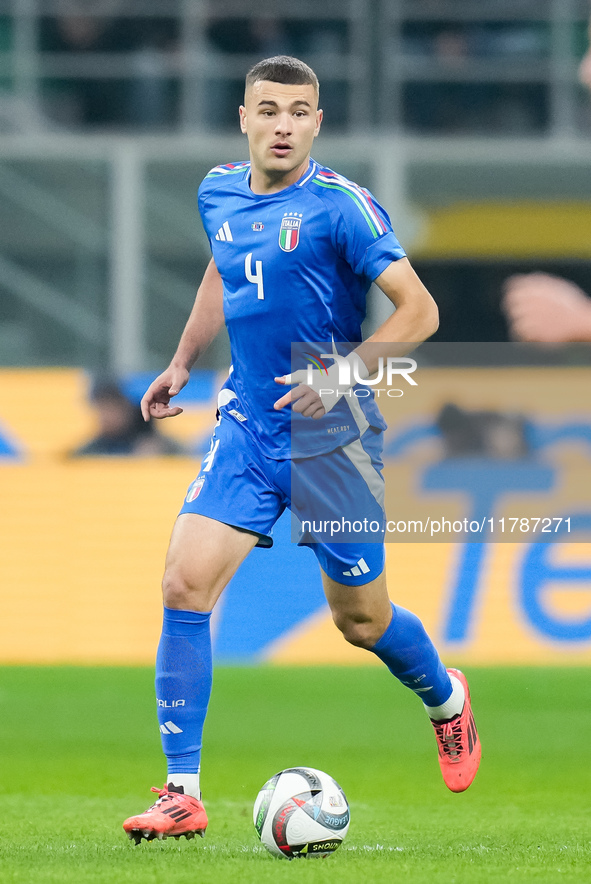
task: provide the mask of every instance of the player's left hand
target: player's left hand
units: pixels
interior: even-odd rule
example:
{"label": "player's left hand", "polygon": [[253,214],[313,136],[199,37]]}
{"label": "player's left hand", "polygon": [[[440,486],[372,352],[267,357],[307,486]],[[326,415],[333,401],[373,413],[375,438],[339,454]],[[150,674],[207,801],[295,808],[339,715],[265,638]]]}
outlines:
{"label": "player's left hand", "polygon": [[[306,417],[310,417],[313,419],[319,419],[327,413],[319,393],[315,391],[305,384],[301,383],[298,376],[300,372],[291,373],[293,374],[274,378],[275,382],[282,385],[293,384],[299,385],[290,390],[283,396],[274,403],[274,410],[280,410],[292,402],[292,409]],[[302,371],[301,374],[306,376],[308,372]]]}

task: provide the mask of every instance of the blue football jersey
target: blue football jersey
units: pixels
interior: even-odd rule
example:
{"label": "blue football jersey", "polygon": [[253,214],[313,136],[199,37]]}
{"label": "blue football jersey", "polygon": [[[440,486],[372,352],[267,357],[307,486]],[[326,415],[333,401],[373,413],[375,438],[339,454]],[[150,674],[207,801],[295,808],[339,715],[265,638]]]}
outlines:
{"label": "blue football jersey", "polygon": [[366,296],[371,283],[394,261],[406,256],[394,234],[387,213],[366,190],[311,159],[306,173],[293,185],[277,193],[259,195],[250,191],[250,163],[244,162],[218,166],[207,175],[199,188],[199,208],[214,260],[223,281],[224,314],[231,344],[232,368],[219,400],[224,413],[241,423],[271,458],[302,457],[325,453],[354,440],[370,426],[382,429],[386,426],[372,397],[343,396],[328,414],[317,421],[292,413],[289,407],[276,412],[272,404],[290,388],[277,384],[273,378],[307,366],[309,358],[303,353],[292,361],[292,342],[324,343],[361,341],[361,325],[366,313]]}

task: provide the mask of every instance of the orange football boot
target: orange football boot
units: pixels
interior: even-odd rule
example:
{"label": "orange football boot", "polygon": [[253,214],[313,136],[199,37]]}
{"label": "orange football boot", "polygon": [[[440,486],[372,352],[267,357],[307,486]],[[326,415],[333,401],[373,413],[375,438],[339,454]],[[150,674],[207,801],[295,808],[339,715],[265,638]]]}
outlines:
{"label": "orange football boot", "polygon": [[465,702],[461,713],[446,721],[438,721],[432,720],[438,744],[439,762],[444,781],[452,792],[464,792],[472,783],[476,775],[481,758],[481,746],[471,708],[470,694],[466,678],[460,670],[451,668],[447,670],[450,676],[454,676],[462,683],[465,693]]}
{"label": "orange football boot", "polygon": [[208,822],[205,809],[201,801],[193,797],[171,789],[165,784],[161,790],[154,786],[150,791],[158,793],[158,800],[142,814],[128,818],[122,825],[130,840],[134,840],[137,846],[144,837],[148,842],[154,839],[163,840],[169,837],[179,838],[182,834],[189,840],[197,834],[204,837]]}

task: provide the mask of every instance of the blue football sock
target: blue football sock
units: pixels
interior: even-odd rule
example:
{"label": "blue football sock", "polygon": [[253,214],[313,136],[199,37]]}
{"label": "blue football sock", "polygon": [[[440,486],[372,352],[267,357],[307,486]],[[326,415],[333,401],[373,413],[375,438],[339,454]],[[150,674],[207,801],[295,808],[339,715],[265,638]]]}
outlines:
{"label": "blue football sock", "polygon": [[156,691],[159,722],[163,749],[168,761],[168,773],[195,773],[199,771],[203,728],[211,692],[212,678],[212,654],[210,628],[211,612],[198,612],[170,609],[165,606],[162,633],[156,658]]}
{"label": "blue football sock", "polygon": [[449,676],[433,644],[418,617],[401,607],[392,604],[392,618],[387,630],[371,650],[383,661],[395,677],[420,696],[425,705],[433,707],[442,705],[452,694],[452,684]]}

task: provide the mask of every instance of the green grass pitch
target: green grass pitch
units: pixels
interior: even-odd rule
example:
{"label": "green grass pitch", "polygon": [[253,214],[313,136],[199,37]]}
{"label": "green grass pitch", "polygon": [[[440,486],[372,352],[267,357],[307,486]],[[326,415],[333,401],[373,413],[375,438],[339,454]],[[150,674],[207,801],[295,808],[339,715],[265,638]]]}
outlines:
{"label": "green grass pitch", "polygon": [[[258,884],[292,882],[475,884],[494,882],[591,882],[591,669],[474,669],[469,672],[476,717],[483,743],[483,762],[474,786],[463,795],[452,795],[441,782],[433,734],[419,702],[381,668],[281,668],[277,667],[217,668],[206,732],[202,782],[210,824],[205,840],[156,842],[133,847],[121,830],[121,820],[151,804],[150,786],[164,782],[150,670],[138,668],[4,668],[0,670],[0,880],[5,884],[103,884],[186,884]],[[296,764],[325,769],[341,783],[351,803],[352,822],[347,839],[337,853],[327,859],[286,861],[274,859],[259,845],[252,823],[252,805],[259,788],[274,772]]]}

